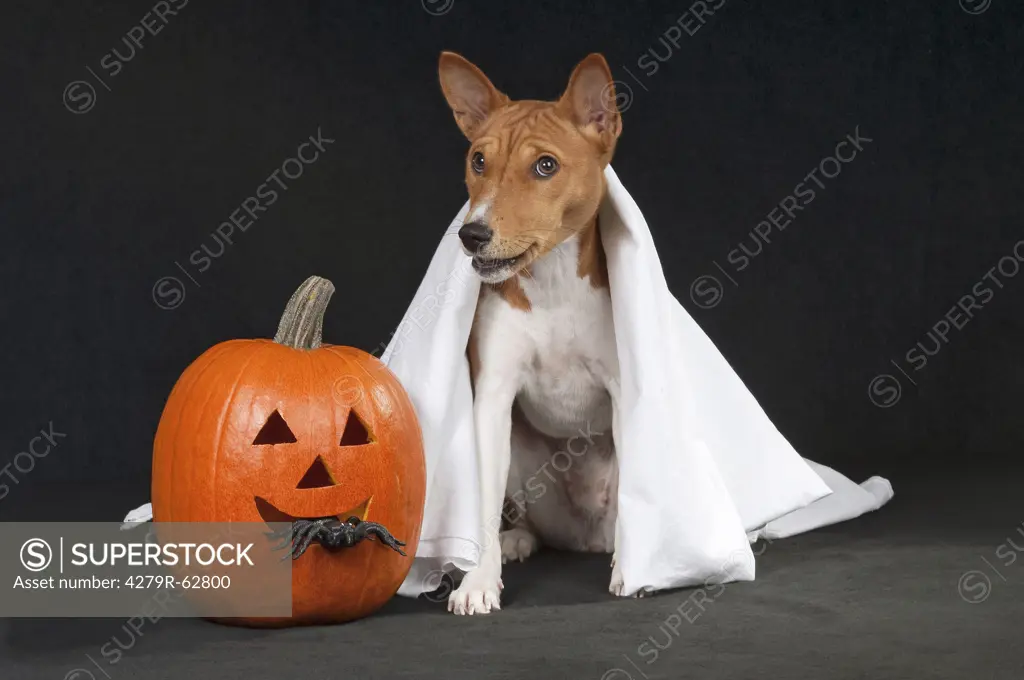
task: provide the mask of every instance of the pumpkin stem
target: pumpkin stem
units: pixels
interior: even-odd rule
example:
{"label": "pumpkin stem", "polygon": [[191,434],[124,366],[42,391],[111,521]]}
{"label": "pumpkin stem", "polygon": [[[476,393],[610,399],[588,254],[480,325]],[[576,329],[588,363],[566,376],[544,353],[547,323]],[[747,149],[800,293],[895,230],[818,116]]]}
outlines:
{"label": "pumpkin stem", "polygon": [[328,280],[318,276],[311,276],[296,290],[289,300],[280,321],[274,342],[298,349],[313,350],[322,346],[322,332],[325,310],[336,287]]}

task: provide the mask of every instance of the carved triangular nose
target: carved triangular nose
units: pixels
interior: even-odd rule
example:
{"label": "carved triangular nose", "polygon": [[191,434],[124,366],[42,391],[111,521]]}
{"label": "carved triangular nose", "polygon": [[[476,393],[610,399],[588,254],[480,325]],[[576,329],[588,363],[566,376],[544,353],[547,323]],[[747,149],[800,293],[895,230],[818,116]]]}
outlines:
{"label": "carved triangular nose", "polygon": [[320,456],[318,456],[297,485],[297,489],[310,489],[328,487],[336,485]]}

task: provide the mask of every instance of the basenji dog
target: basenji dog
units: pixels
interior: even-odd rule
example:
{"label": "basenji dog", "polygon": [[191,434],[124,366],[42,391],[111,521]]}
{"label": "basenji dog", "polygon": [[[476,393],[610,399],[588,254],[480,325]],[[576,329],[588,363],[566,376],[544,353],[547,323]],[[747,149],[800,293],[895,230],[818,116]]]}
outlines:
{"label": "basenji dog", "polygon": [[[576,66],[563,95],[556,101],[510,100],[474,65],[457,54],[444,52],[439,61],[440,83],[457,123],[470,142],[465,171],[470,203],[459,237],[482,285],[467,349],[472,379],[484,541],[478,566],[467,573],[447,604],[455,614],[484,614],[500,608],[502,563],[527,559],[542,543],[558,549],[614,553],[618,542],[616,497],[618,482],[613,420],[618,396],[618,369],[607,268],[598,225],[598,212],[606,190],[603,171],[611,160],[622,126],[610,70],[603,56],[593,53]],[[610,592],[621,596],[624,585],[613,555]]]}

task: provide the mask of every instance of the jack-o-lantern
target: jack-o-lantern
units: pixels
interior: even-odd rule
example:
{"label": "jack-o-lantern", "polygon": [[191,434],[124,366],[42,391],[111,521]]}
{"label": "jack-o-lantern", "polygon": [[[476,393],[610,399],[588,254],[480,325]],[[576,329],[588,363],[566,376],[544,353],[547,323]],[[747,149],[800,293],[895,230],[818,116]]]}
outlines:
{"label": "jack-o-lantern", "polygon": [[359,349],[321,344],[323,315],[334,288],[328,280],[312,276],[292,295],[274,340],[232,340],[213,346],[191,364],[178,380],[163,411],[154,443],[152,491],[153,516],[156,522],[280,522],[329,517],[380,523],[405,544],[405,556],[371,539],[337,552],[314,544],[293,563],[292,617],[288,619],[231,619],[243,625],[284,625],[346,621],[370,614],[393,596],[410,569],[420,533],[425,495],[425,467],[421,432],[411,401],[395,376],[377,359]]}

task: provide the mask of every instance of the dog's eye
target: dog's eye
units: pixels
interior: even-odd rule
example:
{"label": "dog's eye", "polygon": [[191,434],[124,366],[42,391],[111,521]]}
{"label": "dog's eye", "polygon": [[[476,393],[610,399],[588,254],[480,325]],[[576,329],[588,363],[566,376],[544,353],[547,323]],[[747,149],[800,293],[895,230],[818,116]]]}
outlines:
{"label": "dog's eye", "polygon": [[534,167],[534,171],[538,176],[543,178],[550,177],[558,171],[559,167],[558,163],[552,156],[542,156],[536,163]]}
{"label": "dog's eye", "polygon": [[481,174],[484,170],[484,158],[483,153],[477,152],[473,154],[471,161],[471,166],[473,170],[476,174]]}

